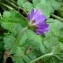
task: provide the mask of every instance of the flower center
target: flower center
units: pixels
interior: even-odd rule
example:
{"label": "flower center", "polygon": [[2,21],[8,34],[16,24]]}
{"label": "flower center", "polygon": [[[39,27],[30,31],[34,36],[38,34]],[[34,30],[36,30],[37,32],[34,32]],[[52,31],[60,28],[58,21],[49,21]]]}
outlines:
{"label": "flower center", "polygon": [[35,24],[34,26],[35,20],[31,21],[28,23],[28,28],[33,30],[38,28]]}

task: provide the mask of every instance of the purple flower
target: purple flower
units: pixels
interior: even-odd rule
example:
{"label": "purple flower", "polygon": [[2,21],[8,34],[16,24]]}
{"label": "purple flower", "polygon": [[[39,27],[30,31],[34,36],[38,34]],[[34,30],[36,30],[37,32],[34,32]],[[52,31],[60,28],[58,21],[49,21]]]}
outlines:
{"label": "purple flower", "polygon": [[46,19],[47,18],[43,15],[42,15],[40,10],[37,10],[35,13],[34,10],[33,8],[30,14],[29,13],[27,17],[29,21],[29,25],[28,23],[29,27],[33,27],[33,29],[36,33],[40,35],[41,34],[45,34],[43,33],[48,31],[48,24],[45,23]]}

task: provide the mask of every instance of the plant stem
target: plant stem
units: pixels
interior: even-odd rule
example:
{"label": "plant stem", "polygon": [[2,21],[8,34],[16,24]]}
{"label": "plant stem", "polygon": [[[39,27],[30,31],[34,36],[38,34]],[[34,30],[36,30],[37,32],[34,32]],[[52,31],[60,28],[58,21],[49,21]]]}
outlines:
{"label": "plant stem", "polygon": [[19,13],[19,10],[22,10],[24,14],[26,14],[27,17],[27,12],[23,10],[23,8],[22,7],[18,7],[16,3],[15,5],[14,3],[7,0],[6,1],[6,2],[13,6],[16,10],[18,10]]}
{"label": "plant stem", "polygon": [[15,0],[11,0],[12,3],[17,4]]}
{"label": "plant stem", "polygon": [[51,16],[61,21],[62,22],[63,22],[63,18],[60,17],[56,15],[52,14],[51,15]]}
{"label": "plant stem", "polygon": [[[20,37],[21,35],[28,27],[26,27],[22,29],[16,38],[16,39],[9,50],[7,51],[9,55],[6,54],[4,57],[4,59],[3,63],[6,63],[7,58],[10,56],[10,52],[13,47]],[[6,56],[7,56],[7,57],[6,58]]]}
{"label": "plant stem", "polygon": [[39,57],[34,60],[33,60],[29,63],[33,63],[43,58],[48,57],[53,55],[53,51],[52,53],[45,54]]}
{"label": "plant stem", "polygon": [[5,1],[17,9],[18,7],[13,3],[7,0]]}
{"label": "plant stem", "polygon": [[0,4],[4,6],[10,10],[13,9],[12,7],[8,6],[8,5],[1,2],[0,3]]}
{"label": "plant stem", "polygon": [[9,50],[9,53],[10,51],[13,47],[16,42],[17,42],[21,35],[28,27],[26,27],[22,29],[16,38],[16,39],[13,44]]}

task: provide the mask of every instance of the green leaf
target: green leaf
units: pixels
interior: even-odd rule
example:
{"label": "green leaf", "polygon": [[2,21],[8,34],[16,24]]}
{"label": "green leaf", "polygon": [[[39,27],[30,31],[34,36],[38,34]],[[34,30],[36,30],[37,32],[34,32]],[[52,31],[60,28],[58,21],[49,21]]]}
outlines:
{"label": "green leaf", "polygon": [[22,0],[17,0],[17,2],[18,6],[24,9],[25,11],[30,12],[30,11],[33,7],[32,3],[31,3],[26,0],[24,0],[20,1]]}
{"label": "green leaf", "polygon": [[[63,43],[60,42],[59,38],[63,36],[61,32],[60,32],[63,27],[63,23],[56,19],[48,19],[47,22],[51,22],[49,24],[49,29],[48,33],[45,34],[45,37],[43,43],[46,49],[45,55],[46,54],[52,52],[53,52],[53,55],[48,57],[43,58],[42,60],[44,60],[44,63],[62,63],[63,61]],[[63,31],[62,30],[62,32],[63,32]]]}
{"label": "green leaf", "polygon": [[16,23],[20,23],[24,28],[27,24],[27,19],[25,18],[15,10],[10,10],[12,11],[4,11],[3,16],[3,18],[1,18],[1,21],[6,22],[11,22],[12,23],[13,22],[14,23],[18,22]]}
{"label": "green leaf", "polygon": [[[37,35],[33,32],[30,30],[28,30],[27,33],[29,40],[33,41],[29,43],[32,44],[35,49],[42,52],[43,54],[45,52],[45,48],[43,44],[42,43],[42,38],[41,37]],[[30,33],[31,33],[31,34],[30,35]],[[39,47],[38,48],[38,46],[39,46]]]}
{"label": "green leaf", "polygon": [[[19,63],[23,62],[24,63],[26,62],[26,63],[29,63],[31,60],[35,59],[39,54],[37,53],[38,52],[40,51],[41,53],[44,53],[45,52],[45,49],[42,43],[42,40],[40,36],[36,35],[35,33],[30,30],[29,29],[25,30],[25,32],[22,33],[22,34],[20,34],[19,39],[18,36],[16,37],[11,34],[10,34],[4,37],[4,43],[5,44],[4,47],[5,47],[5,50],[9,51],[10,54],[15,54],[13,56],[11,56],[13,60],[16,63],[18,62],[18,60],[19,60]],[[31,50],[28,52],[28,49],[31,48]],[[19,57],[19,59],[17,59],[17,60],[14,58]],[[30,33],[32,33],[30,34]],[[38,51],[36,52],[36,51]],[[19,34],[19,33],[18,33]],[[37,55],[36,54],[37,54]],[[24,61],[23,61],[24,60]]]}
{"label": "green leaf", "polygon": [[[34,33],[34,32],[28,29],[27,28],[24,32],[21,30],[25,29],[23,28],[27,26],[27,22],[24,21],[28,21],[23,17],[19,15],[21,14],[19,14],[15,11],[5,11],[3,14],[3,16],[1,20],[4,22],[1,22],[1,26],[5,29],[9,31],[6,33],[5,32],[5,37],[3,38],[4,46],[5,50],[9,52],[9,53],[12,58],[12,60],[16,63],[18,62],[21,63],[21,62],[26,63],[24,62],[28,63],[32,60],[39,56],[39,55],[40,54],[36,53],[40,51],[41,53],[41,54],[45,52],[45,49],[42,43],[42,38]],[[19,22],[21,19],[21,23],[15,23],[17,20],[15,19],[18,19]],[[29,51],[29,48],[31,48],[31,51]],[[16,61],[16,57],[20,57],[17,59]],[[8,16],[7,14],[8,12]],[[36,52],[34,51],[38,51]]]}
{"label": "green leaf", "polygon": [[31,9],[32,11],[33,5],[29,2],[25,2],[22,6],[25,11],[30,12]]}
{"label": "green leaf", "polygon": [[54,13],[54,10],[60,9],[58,8],[61,6],[61,2],[63,1],[51,0],[39,0],[35,1],[37,0],[32,0],[32,3],[31,3],[28,1],[22,0],[24,1],[17,0],[17,2],[18,6],[22,8],[23,10],[27,11],[28,14],[31,10],[33,7],[35,10],[39,9],[43,12],[41,13],[47,17],[47,18],[50,17],[51,13]]}
{"label": "green leaf", "polygon": [[59,9],[60,5],[61,7],[61,2],[59,2],[55,0],[36,0],[38,1],[34,0],[33,0],[33,4],[35,9],[41,9],[42,11],[42,15],[43,13],[46,17],[50,17],[51,13],[55,12],[53,11]]}
{"label": "green leaf", "polygon": [[4,11],[3,16],[3,18],[1,20],[1,25],[2,27],[10,32],[11,32],[15,35],[16,35],[21,31],[23,27],[26,27],[28,23],[26,19],[24,17],[14,10],[10,11]]}
{"label": "green leaf", "polygon": [[52,4],[51,5],[54,9],[55,10],[59,9],[60,5],[61,7],[61,2],[59,2],[56,0],[50,0],[48,1]]}
{"label": "green leaf", "polygon": [[22,0],[21,2],[21,0],[17,0],[17,4],[21,7],[24,3],[25,1],[26,3],[26,0]]}

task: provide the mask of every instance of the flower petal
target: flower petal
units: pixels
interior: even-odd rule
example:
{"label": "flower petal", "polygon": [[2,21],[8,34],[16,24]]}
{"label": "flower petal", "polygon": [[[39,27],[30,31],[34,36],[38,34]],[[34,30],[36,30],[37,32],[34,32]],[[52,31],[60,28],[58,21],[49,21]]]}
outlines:
{"label": "flower petal", "polygon": [[32,9],[30,14],[28,14],[27,18],[30,22],[31,21],[34,14],[34,9]]}
{"label": "flower petal", "polygon": [[36,28],[36,33],[39,34],[45,34],[43,33],[48,31],[48,26],[50,25],[46,24],[42,24],[42,25],[43,26],[39,25],[37,30]]}
{"label": "flower petal", "polygon": [[40,35],[41,34],[43,34],[48,31],[48,27],[49,25],[45,23],[46,17],[43,15],[41,15],[41,11],[39,10],[38,9],[35,13],[33,8],[31,12],[28,16],[28,21],[29,19],[30,23],[29,25],[32,25],[32,27],[36,26],[36,28],[32,28],[36,31],[36,33]]}
{"label": "flower petal", "polygon": [[30,22],[31,17],[30,19],[30,14],[28,14],[27,18]]}
{"label": "flower petal", "polygon": [[41,15],[41,11],[39,10],[37,10],[34,14],[33,18],[31,19],[34,20],[39,16]]}
{"label": "flower petal", "polygon": [[37,28],[36,32],[38,35],[43,34],[45,33],[43,31],[39,29],[39,31]]}
{"label": "flower petal", "polygon": [[49,25],[45,23],[41,23],[37,25],[39,29],[40,28],[47,28]]}
{"label": "flower petal", "polygon": [[32,8],[31,12],[30,16],[31,14],[31,20],[34,14],[34,8],[33,10]]}
{"label": "flower petal", "polygon": [[45,22],[46,18],[47,17],[41,15],[37,17],[35,23],[37,25]]}

